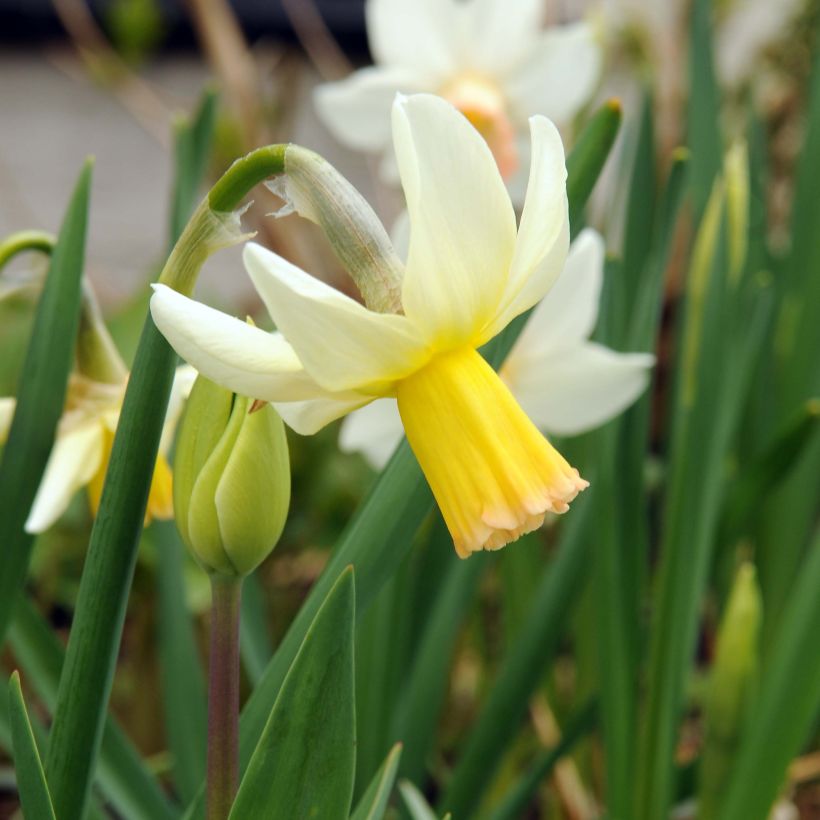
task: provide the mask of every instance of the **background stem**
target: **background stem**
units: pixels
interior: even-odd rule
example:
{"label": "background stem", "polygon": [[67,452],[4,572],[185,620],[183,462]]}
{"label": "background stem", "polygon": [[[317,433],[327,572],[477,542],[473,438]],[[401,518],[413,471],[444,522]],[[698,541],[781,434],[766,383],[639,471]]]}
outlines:
{"label": "background stem", "polygon": [[212,610],[209,667],[208,742],[207,767],[207,820],[227,820],[238,787],[239,654],[239,621],[242,580],[211,575]]}

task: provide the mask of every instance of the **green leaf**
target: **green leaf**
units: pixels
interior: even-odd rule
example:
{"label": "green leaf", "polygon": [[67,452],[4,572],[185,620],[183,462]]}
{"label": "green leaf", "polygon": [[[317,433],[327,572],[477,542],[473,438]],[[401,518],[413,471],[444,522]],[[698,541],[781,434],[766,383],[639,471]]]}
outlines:
{"label": "green leaf", "polygon": [[93,526],[64,663],[46,760],[46,769],[56,810],[62,820],[80,820],[83,814],[101,740],[104,720],[134,567],[165,409],[173,380],[176,355],[148,317],[146,321],[121,412],[99,510]]}
{"label": "green leaf", "polygon": [[286,820],[295,817],[347,818],[353,789],[355,761],[354,648],[355,600],[353,569],[348,567],[339,577],[314,620],[286,677],[242,781],[230,816],[231,820],[247,820],[260,817]]}
{"label": "green leaf", "polygon": [[3,546],[0,562],[0,645],[4,637],[28,569],[33,537],[24,531],[24,524],[30,510],[51,450],[58,422],[62,414],[79,322],[87,219],[91,179],[92,163],[88,160],[79,176],[54,249],[44,289],[38,305],[18,391],[16,409],[0,464],[0,542]]}
{"label": "green leaf", "polygon": [[757,517],[762,514],[760,500],[768,497],[787,478],[797,462],[801,453],[811,446],[820,429],[820,399],[813,399],[805,403],[775,435],[771,444],[734,482],[728,495],[722,522],[722,540],[727,543],[745,534],[752,528]]}
{"label": "green leaf", "polygon": [[[156,778],[147,768],[139,753],[115,719],[109,715],[104,728],[99,765],[95,780],[105,797],[122,816],[134,820],[172,820],[177,814]],[[29,599],[24,597],[19,601],[9,633],[9,641],[16,660],[24,671],[34,691],[48,710],[54,710],[64,655],[64,648],[48,624]]]}
{"label": "green leaf", "polygon": [[581,214],[606,161],[619,130],[622,118],[622,109],[619,100],[613,99],[604,104],[591,118],[580,135],[567,159],[567,192],[569,203],[570,225],[573,237],[577,234],[581,221]]}
{"label": "green leaf", "polygon": [[[414,782],[421,782],[425,774],[426,760],[435,739],[440,714],[446,695],[454,647],[469,604],[484,573],[493,557],[476,553],[467,562],[453,558],[441,590],[434,604],[410,668],[405,673],[406,682],[401,691],[393,723],[393,736],[404,744],[401,773]],[[447,529],[441,524],[430,547],[437,549],[451,549]]]}
{"label": "green leaf", "polygon": [[402,752],[402,743],[397,743],[392,748],[362,797],[351,816],[349,820],[382,820],[386,812],[397,773]]}
{"label": "green leaf", "polygon": [[510,741],[517,731],[531,695],[539,683],[558,646],[564,625],[580,592],[583,580],[588,571],[591,554],[591,541],[588,527],[594,489],[575,501],[555,557],[545,571],[535,595],[527,622],[518,639],[502,662],[499,673],[475,724],[459,754],[458,761],[446,790],[439,803],[439,809],[450,811],[457,817],[472,816]]}
{"label": "green leaf", "polygon": [[692,153],[690,178],[693,206],[698,220],[706,205],[715,179],[720,170],[724,151],[720,128],[720,96],[715,74],[712,40],[712,14],[714,5],[712,0],[696,0],[692,5],[689,46],[689,74],[690,94],[687,127],[687,143]]}
{"label": "green leaf", "polygon": [[245,672],[254,686],[258,683],[273,654],[273,649],[267,623],[265,599],[265,589],[260,581],[258,573],[253,573],[244,578],[241,606],[240,635],[240,651]]}
{"label": "green leaf", "polygon": [[[359,614],[366,610],[386,581],[395,573],[412,544],[412,535],[433,506],[431,494],[406,440],[400,446],[338,541],[328,564],[291,624],[259,683],[246,703],[240,719],[240,766],[245,765],[258,739],[285,675],[312,620],[338,574],[349,564],[355,565],[357,577],[357,610]],[[620,122],[620,105],[608,102],[586,128],[569,157],[567,186],[571,209],[581,210],[607,157]],[[487,358],[495,365],[500,365],[512,347],[526,319],[520,316],[493,342],[487,345]],[[216,185],[210,196],[211,205],[223,209],[236,202],[236,182],[232,179]],[[249,175],[257,161],[249,160],[246,167]]]}
{"label": "green leaf", "polygon": [[166,730],[169,749],[173,758],[172,768],[174,783],[181,798],[186,803],[195,797],[205,773],[207,733],[207,708],[205,679],[192,619],[186,603],[186,595],[183,571],[186,553],[173,521],[154,521],[150,529],[156,543],[158,559],[157,583],[158,589],[158,623],[157,636]]}
{"label": "green leaf", "polygon": [[198,192],[207,169],[212,147],[217,108],[217,93],[209,88],[203,95],[198,109],[192,119],[182,118],[175,123],[175,177],[172,192],[170,235],[172,245],[180,236],[198,201]]}
{"label": "green leaf", "polygon": [[437,815],[430,806],[423,795],[415,785],[408,780],[401,780],[399,783],[399,790],[401,794],[412,820],[438,820]]}
{"label": "green leaf", "polygon": [[10,687],[10,717],[13,742],[15,767],[19,794],[24,816],[30,820],[56,820],[56,818],[37,746],[28,717],[21,689],[19,673],[15,671],[11,676]]}
{"label": "green leaf", "polygon": [[771,654],[764,668],[758,697],[754,702],[729,783],[725,787],[723,809],[719,815],[722,820],[744,820],[767,817],[783,781],[788,764],[798,753],[812,731],[820,709],[820,653],[816,652],[817,636],[820,630],[820,532],[818,530],[808,559],[798,576],[785,610]]}

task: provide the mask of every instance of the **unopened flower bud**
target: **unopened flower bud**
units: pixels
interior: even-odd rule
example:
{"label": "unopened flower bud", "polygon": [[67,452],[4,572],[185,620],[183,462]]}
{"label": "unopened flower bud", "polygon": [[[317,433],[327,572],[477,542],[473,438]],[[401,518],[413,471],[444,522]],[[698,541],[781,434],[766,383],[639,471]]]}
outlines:
{"label": "unopened flower bud", "polygon": [[365,199],[346,178],[318,154],[295,145],[289,145],[285,152],[285,174],[266,183],[273,193],[285,200],[285,205],[274,215],[283,216],[295,212],[321,227],[337,257],[354,281],[366,304],[371,310],[388,313],[401,311],[401,286],[403,267],[381,222]]}
{"label": "unopened flower bud", "polygon": [[278,541],[286,519],[290,496],[290,474],[287,443],[282,420],[270,404],[251,411],[253,400],[233,393],[199,376],[192,390],[180,430],[175,457],[174,502],[177,524],[183,539],[198,561],[208,572],[235,577],[248,575],[266,558]]}
{"label": "unopened flower bud", "polygon": [[706,694],[704,721],[705,725],[705,740],[701,765],[700,792],[698,817],[707,820],[719,816],[718,808],[725,791],[725,785],[733,762],[736,758],[742,731],[754,693],[759,662],[758,638],[762,614],[762,604],[754,566],[748,562],[739,567],[718,632],[715,657]]}

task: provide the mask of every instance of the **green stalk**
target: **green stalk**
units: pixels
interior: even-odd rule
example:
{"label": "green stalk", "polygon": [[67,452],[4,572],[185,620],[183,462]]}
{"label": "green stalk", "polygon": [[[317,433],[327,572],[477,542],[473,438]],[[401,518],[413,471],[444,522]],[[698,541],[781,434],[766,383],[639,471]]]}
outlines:
{"label": "green stalk", "polygon": [[240,667],[239,654],[239,628],[242,579],[211,575],[212,605],[209,669],[208,740],[206,804],[208,820],[227,820],[238,788],[238,730]]}
{"label": "green stalk", "polygon": [[[124,400],[99,509],[92,532],[63,670],[45,767],[60,820],[81,820],[84,814],[102,732],[151,481],[177,357],[147,315]],[[234,163],[212,190],[211,206],[222,213],[234,209],[254,184],[283,171],[284,146],[268,146]],[[200,244],[202,219],[215,216],[204,203],[195,213],[172,252],[159,280],[183,293],[192,290],[199,268],[207,256]]]}

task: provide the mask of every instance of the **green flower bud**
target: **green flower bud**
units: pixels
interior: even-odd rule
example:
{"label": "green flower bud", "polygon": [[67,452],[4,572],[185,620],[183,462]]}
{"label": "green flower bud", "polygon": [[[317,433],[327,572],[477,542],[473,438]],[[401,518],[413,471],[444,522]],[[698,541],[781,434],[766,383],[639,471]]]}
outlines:
{"label": "green flower bud", "polygon": [[287,515],[290,497],[290,472],[286,437],[282,420],[270,404],[251,412],[252,399],[232,393],[199,375],[192,390],[178,438],[174,470],[174,503],[177,525],[183,539],[198,561],[208,572],[235,577],[245,576],[254,570],[274,548],[281,534]]}

